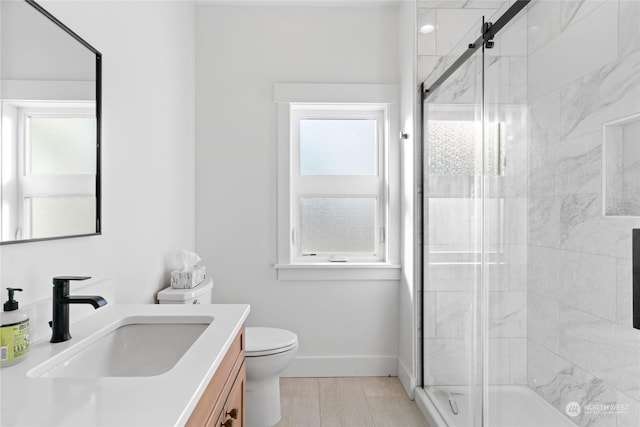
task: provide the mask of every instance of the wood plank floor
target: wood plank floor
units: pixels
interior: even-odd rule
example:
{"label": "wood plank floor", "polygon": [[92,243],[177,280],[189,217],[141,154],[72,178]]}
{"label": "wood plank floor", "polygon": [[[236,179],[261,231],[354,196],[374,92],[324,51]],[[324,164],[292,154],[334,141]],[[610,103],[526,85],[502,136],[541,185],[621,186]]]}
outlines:
{"label": "wood plank floor", "polygon": [[275,427],[429,427],[414,402],[409,400],[399,380],[394,377],[343,377],[339,378],[280,378],[282,419]]}

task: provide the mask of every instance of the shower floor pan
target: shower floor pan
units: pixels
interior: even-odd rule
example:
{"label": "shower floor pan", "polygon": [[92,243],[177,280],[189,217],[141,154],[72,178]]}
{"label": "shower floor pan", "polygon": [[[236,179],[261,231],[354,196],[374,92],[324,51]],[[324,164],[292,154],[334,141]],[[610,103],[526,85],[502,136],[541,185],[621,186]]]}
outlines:
{"label": "shower floor pan", "polygon": [[[489,403],[488,426],[495,427],[577,427],[572,421],[528,387],[504,385],[506,386],[489,386]],[[431,409],[431,417],[436,423],[434,427],[473,427],[471,416],[468,412],[468,388],[464,387],[444,386],[432,386],[425,389],[426,399],[431,399],[434,404],[425,406]],[[455,403],[450,405],[449,394]],[[458,415],[453,414],[455,409]]]}

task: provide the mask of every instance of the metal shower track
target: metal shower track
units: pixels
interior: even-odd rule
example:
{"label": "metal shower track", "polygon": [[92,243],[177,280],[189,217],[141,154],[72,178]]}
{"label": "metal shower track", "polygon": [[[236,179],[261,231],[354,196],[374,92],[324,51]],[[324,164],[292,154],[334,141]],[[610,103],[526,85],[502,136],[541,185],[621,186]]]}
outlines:
{"label": "metal shower track", "polygon": [[461,66],[483,45],[488,48],[493,47],[493,37],[508,23],[523,9],[529,4],[531,0],[516,0],[514,4],[494,23],[487,22],[483,24],[481,36],[472,43],[468,45],[468,47],[456,61],[428,88],[422,91],[422,99],[423,101],[443,83]]}

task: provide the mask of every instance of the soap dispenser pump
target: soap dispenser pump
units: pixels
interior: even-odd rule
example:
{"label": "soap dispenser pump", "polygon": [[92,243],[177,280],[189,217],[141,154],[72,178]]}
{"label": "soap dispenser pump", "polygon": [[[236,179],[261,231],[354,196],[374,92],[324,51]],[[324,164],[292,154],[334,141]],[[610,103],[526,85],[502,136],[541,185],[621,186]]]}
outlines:
{"label": "soap dispenser pump", "polygon": [[27,356],[29,349],[29,316],[25,310],[20,310],[18,302],[14,298],[14,292],[23,290],[19,288],[7,288],[8,292],[8,299],[3,306],[3,311],[0,315],[0,367],[9,366],[20,362]]}

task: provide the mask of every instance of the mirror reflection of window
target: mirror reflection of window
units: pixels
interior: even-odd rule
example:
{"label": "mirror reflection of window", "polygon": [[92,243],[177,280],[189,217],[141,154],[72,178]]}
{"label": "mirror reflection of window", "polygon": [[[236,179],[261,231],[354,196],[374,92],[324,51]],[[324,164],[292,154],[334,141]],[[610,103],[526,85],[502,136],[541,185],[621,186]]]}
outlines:
{"label": "mirror reflection of window", "polygon": [[62,235],[77,235],[95,233],[96,204],[95,183],[97,161],[95,144],[96,126],[95,108],[92,103],[82,102],[32,103],[22,101],[16,110],[18,124],[15,177],[17,188],[17,200],[15,212],[16,222],[15,235],[17,239],[32,239],[47,238]]}
{"label": "mirror reflection of window", "polygon": [[62,233],[69,235],[88,234],[95,231],[95,218],[96,198],[89,196],[77,196],[75,197],[38,197],[25,199],[26,211],[28,224],[26,228],[29,232],[31,238],[42,238],[56,236]]}
{"label": "mirror reflection of window", "polygon": [[27,160],[26,165],[29,174],[95,174],[96,166],[96,156],[95,143],[96,125],[95,114],[82,115],[82,112],[72,112],[62,115],[55,111],[49,113],[31,114],[27,117],[26,127],[27,131],[26,146]]}

